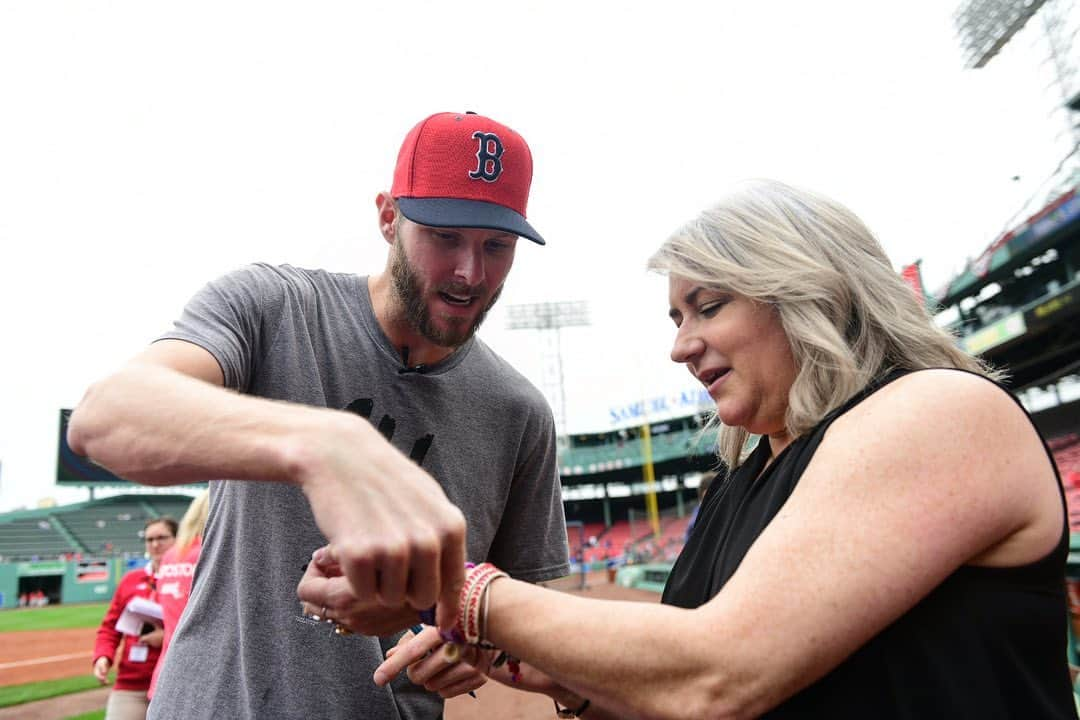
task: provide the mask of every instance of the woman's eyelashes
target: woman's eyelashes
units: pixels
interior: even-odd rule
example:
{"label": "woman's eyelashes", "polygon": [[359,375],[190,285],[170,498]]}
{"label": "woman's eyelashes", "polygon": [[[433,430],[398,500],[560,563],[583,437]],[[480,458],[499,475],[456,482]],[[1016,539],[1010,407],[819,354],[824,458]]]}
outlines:
{"label": "woman's eyelashes", "polygon": [[702,316],[708,318],[713,316],[729,302],[729,298],[720,298],[710,300],[699,306],[698,311]]}

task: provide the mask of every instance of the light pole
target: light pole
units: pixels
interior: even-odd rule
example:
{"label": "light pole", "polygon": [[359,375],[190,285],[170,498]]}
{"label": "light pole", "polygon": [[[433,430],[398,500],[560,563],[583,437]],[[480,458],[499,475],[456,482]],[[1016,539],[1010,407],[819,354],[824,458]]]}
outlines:
{"label": "light pole", "polygon": [[527,329],[539,330],[546,341],[544,357],[543,389],[553,407],[557,436],[561,438],[566,436],[566,408],[561,351],[561,329],[567,326],[589,326],[588,309],[585,300],[508,305],[508,329],[514,330]]}

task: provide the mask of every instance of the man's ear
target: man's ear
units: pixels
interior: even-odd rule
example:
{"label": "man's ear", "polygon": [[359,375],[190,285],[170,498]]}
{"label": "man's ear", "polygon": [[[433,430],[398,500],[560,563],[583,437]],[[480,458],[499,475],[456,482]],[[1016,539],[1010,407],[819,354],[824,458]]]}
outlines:
{"label": "man's ear", "polygon": [[376,197],[375,202],[378,214],[378,223],[380,231],[386,241],[390,244],[394,244],[397,224],[397,220],[398,212],[396,204],[392,196],[388,193],[384,191],[379,193]]}

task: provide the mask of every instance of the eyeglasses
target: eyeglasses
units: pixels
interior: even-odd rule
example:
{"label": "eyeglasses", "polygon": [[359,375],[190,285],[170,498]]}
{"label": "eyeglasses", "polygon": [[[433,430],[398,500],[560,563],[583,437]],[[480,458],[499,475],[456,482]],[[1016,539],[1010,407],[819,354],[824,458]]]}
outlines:
{"label": "eyeglasses", "polygon": [[167,536],[162,535],[160,536],[148,536],[144,538],[146,543],[164,542],[169,541],[174,539],[174,536],[171,535]]}

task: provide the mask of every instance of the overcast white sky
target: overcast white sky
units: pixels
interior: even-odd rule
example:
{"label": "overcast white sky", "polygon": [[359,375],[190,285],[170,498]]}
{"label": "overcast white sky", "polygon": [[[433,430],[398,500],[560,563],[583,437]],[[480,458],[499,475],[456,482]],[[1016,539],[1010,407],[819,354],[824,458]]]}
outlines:
{"label": "overcast white sky", "polygon": [[373,198],[389,186],[398,145],[409,127],[432,111],[473,109],[519,129],[534,150],[535,176],[528,216],[550,245],[521,244],[503,299],[480,335],[543,387],[541,338],[534,332],[505,330],[505,304],[587,299],[594,325],[562,332],[568,427],[575,432],[611,429],[610,409],[693,385],[667,358],[673,333],[666,315],[666,281],[643,272],[644,260],[667,235],[744,177],[773,177],[820,190],[849,205],[877,232],[897,267],[921,257],[927,286],[938,287],[992,240],[1026,194],[1056,164],[1049,100],[1024,34],[985,70],[964,71],[947,0],[790,2],[394,2],[49,2],[8,0],[0,8],[0,509],[31,506],[45,496],[73,502],[86,494],[54,487],[58,408],[74,406],[89,383],[116,367],[168,327],[188,297],[208,279],[255,259],[362,273],[383,267],[386,246],[376,234]]}

